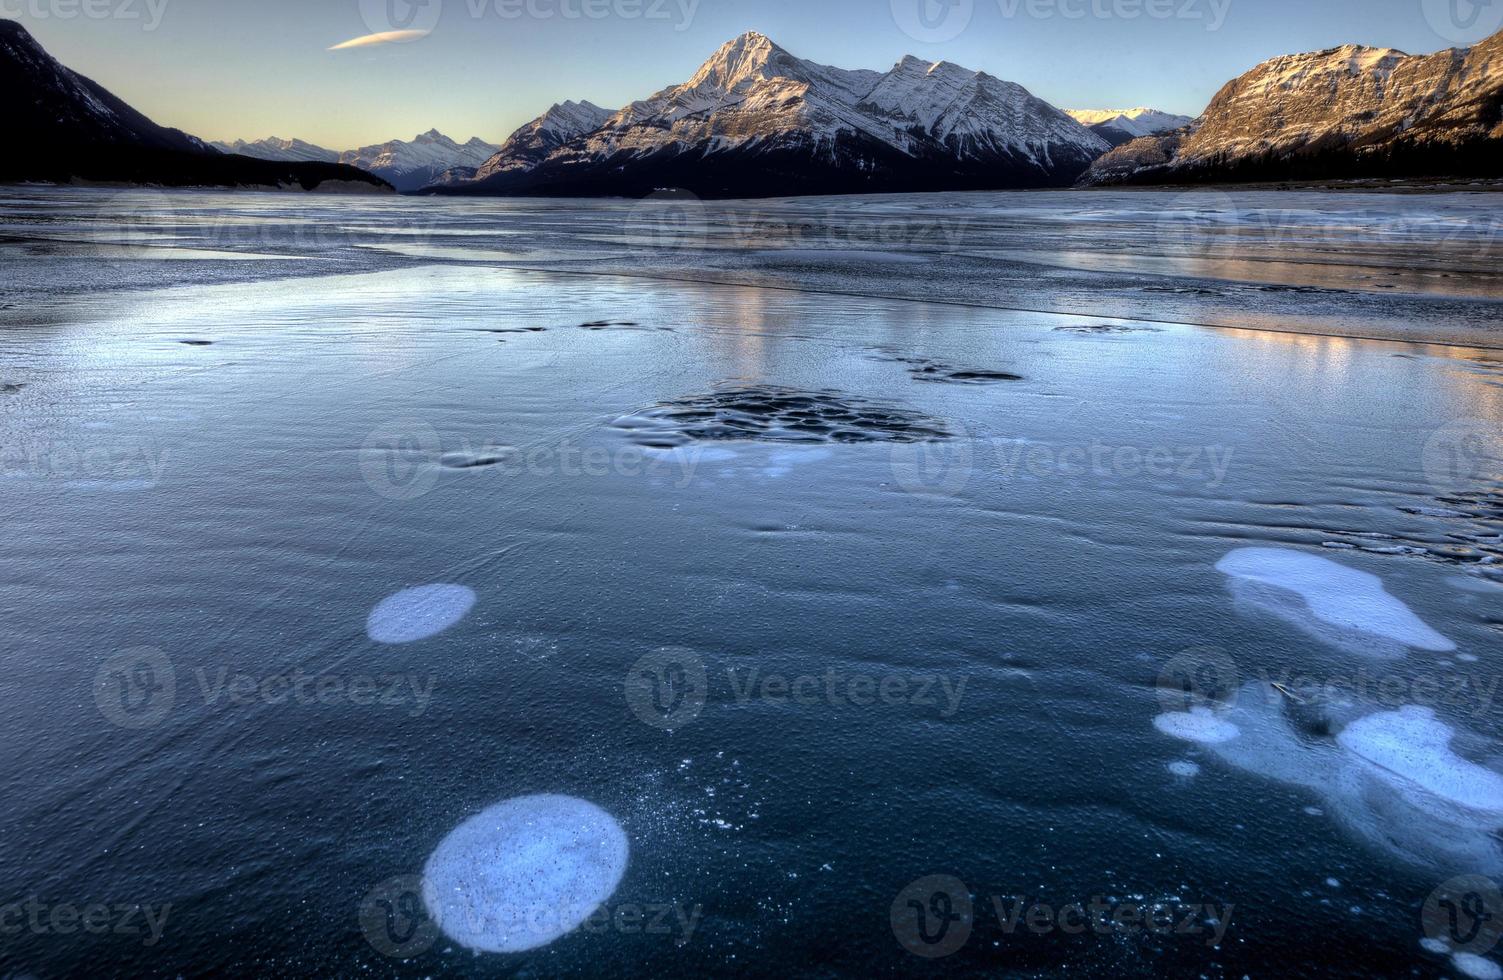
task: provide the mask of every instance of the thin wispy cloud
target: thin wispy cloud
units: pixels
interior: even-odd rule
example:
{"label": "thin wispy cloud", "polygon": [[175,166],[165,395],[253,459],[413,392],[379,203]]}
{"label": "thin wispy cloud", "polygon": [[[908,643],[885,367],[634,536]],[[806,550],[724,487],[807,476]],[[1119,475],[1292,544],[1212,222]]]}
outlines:
{"label": "thin wispy cloud", "polygon": [[346,41],[328,48],[329,51],[336,51],[412,41],[428,36],[431,32],[426,30],[396,30],[369,34]]}

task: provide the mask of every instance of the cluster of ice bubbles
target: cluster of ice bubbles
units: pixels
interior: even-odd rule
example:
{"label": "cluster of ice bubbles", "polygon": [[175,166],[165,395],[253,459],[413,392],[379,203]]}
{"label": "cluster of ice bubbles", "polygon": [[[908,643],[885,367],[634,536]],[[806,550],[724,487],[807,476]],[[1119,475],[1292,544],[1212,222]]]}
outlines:
{"label": "cluster of ice bubbles", "polygon": [[[538,795],[504,801],[463,822],[440,843],[428,860],[422,876],[422,899],[434,923],[451,939],[476,952],[513,953],[542,947],[578,928],[616,891],[628,862],[628,838],[617,820],[590,802],[566,796]],[[462,622],[478,601],[473,589],[453,584],[434,584],[403,590],[380,602],[367,618],[367,635],[375,642],[394,646],[429,639]]]}
{"label": "cluster of ice bubbles", "polygon": [[[1503,773],[1458,754],[1458,744],[1486,752],[1489,742],[1446,723],[1430,708],[1410,704],[1390,711],[1352,700],[1293,698],[1270,682],[1245,683],[1224,702],[1205,701],[1159,715],[1153,723],[1163,734],[1198,745],[1237,769],[1319,794],[1327,812],[1352,835],[1415,866],[1496,876],[1503,872],[1503,855],[1497,834],[1503,827]],[[1279,618],[1338,649],[1385,657],[1404,656],[1407,649],[1454,652],[1456,645],[1429,626],[1373,576],[1321,558],[1286,549],[1251,548],[1234,551],[1218,564],[1236,601]],[[1468,953],[1457,953],[1453,965],[1473,976],[1503,976],[1496,964]]]}

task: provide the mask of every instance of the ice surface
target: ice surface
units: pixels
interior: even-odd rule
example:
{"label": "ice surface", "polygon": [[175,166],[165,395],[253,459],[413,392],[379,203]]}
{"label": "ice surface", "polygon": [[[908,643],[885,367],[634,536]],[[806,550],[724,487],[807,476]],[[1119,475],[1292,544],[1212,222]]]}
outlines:
{"label": "ice surface", "polygon": [[[849,900],[882,885],[918,825],[944,853],[1008,855],[1008,876],[1079,897],[1099,887],[1103,852],[1155,893],[1174,893],[1188,863],[1248,902],[1332,925],[1350,904],[1385,909],[1411,863],[1473,872],[1498,863],[1486,820],[1337,746],[1343,724],[1421,697],[1399,696],[1329,723],[1278,694],[1278,711],[1219,714],[1241,736],[1206,747],[1162,736],[1138,708],[1155,668],[1121,652],[1226,647],[1244,674],[1359,669],[1284,625],[1233,616],[1210,568],[1241,543],[1287,546],[1369,570],[1458,648],[1494,661],[1503,609],[1497,588],[1462,592],[1438,558],[1319,552],[1318,543],[1380,533],[1441,552],[1461,520],[1401,512],[1416,503],[1503,516],[1426,489],[1425,440],[1458,417],[1499,423],[1498,377],[1464,370],[1467,352],[1308,334],[1329,329],[1421,340],[1451,334],[1497,345],[1496,254],[1460,247],[1394,252],[1322,242],[1275,273],[1353,292],[1264,292],[1209,277],[1251,274],[1297,246],[1229,221],[1227,238],[1256,258],[1186,256],[1148,292],[1143,275],[1068,272],[1058,256],[1095,248],[1152,251],[1175,193],[1095,194],[1102,215],[1074,222],[1077,198],[1061,194],[707,205],[711,222],[755,210],[784,224],[711,228],[729,247],[665,256],[602,246],[626,225],[624,202],[467,202],[141,192],[186,243],[318,255],[319,263],[101,262],[0,252],[0,382],[27,386],[0,397],[3,600],[16,690],[0,734],[38,749],[14,757],[1,827],[17,880],[52,880],[61,853],[109,853],[73,870],[77,894],[160,873],[134,837],[181,841],[166,889],[200,897],[197,920],[233,931],[238,909],[282,902],[287,878],[220,855],[280,853],[321,908],[391,874],[405,814],[452,813],[424,849],[476,808],[475,785],[546,787],[631,807],[633,901],[703,902],[712,917],[688,951],[710,973],[750,961],[785,972],[820,935],[869,933],[873,910]],[[96,664],[68,652],[121,643],[120,610],[169,647],[179,681],[240,662],[283,675],[301,668],[419,671],[438,683],[427,715],[394,710],[170,713],[155,738],[120,743],[120,759],[181,789],[153,800],[90,749],[113,730],[102,715],[56,710],[93,685]],[[920,453],[950,493],[912,492],[890,441],[811,444],[829,455],[770,480],[761,471],[787,441],[677,438],[647,461],[611,418],[723,390],[843,393],[805,417],[833,422],[854,397],[940,422],[954,438]],[[717,703],[751,674],[972,678],[952,720],[918,703],[865,709],[752,697],[661,737],[631,720],[621,692],[628,665],[670,642],[704,649]],[[1007,236],[1033,238],[1039,261],[959,254],[919,267],[783,262],[774,278],[741,241],[837,235],[881,215],[959,221],[960,251]],[[1419,957],[1416,916],[1367,913],[1358,943],[1175,944],[1180,967],[1207,974],[1382,973],[1385,958]],[[349,649],[345,632],[390,591],[430,582],[464,583],[487,601],[456,627],[416,646]],[[586,974],[602,954],[629,976],[666,976],[686,963],[676,943],[614,935],[556,941],[532,972]],[[376,495],[361,477],[367,436],[387,419],[427,420],[410,500]],[[370,969],[374,953],[339,916],[310,917],[285,953],[287,971],[341,977]],[[3,190],[11,237],[78,225],[76,201],[113,201],[114,190]],[[1500,710],[1440,704],[1456,755],[1494,766]],[[1495,197],[1329,195],[1334,216],[1383,207],[1497,216]],[[680,781],[677,765],[735,745],[759,807],[727,808],[730,786]],[[1050,961],[1079,975],[1142,972],[1141,947],[1064,943]],[[940,365],[1013,371],[1027,380],[983,386],[922,383],[882,350]],[[447,245],[464,266],[359,249],[404,234]],[[124,966],[191,976],[203,943],[144,951]],[[446,468],[501,447],[557,449],[556,465]],[[831,972],[903,970],[869,944],[828,950]],[[482,250],[503,240],[540,260],[573,254],[557,271],[498,267]],[[1144,316],[1160,332],[1101,337],[1056,329]],[[1405,681],[1458,668],[1449,654],[1382,665]],[[327,815],[371,809],[392,832],[331,828]],[[102,482],[144,479],[148,453],[166,462],[155,488],[107,494]],[[1199,447],[1151,473],[1131,463],[1152,447]],[[1139,792],[1145,775],[1195,798],[1192,809]],[[67,974],[70,949],[50,943],[31,968]],[[473,959],[449,940],[428,957],[437,972]],[[1346,828],[1288,844],[1289,823]],[[1212,479],[1204,447],[1232,453],[1224,481]],[[1161,766],[1190,759],[1209,771],[1187,783]],[[971,940],[955,968],[983,965],[989,943]],[[1323,906],[1325,874],[1343,878],[1342,902]],[[1040,775],[1038,756],[1088,760]],[[1374,848],[1359,876],[1347,836]],[[634,322],[658,329],[579,329],[587,322]],[[801,867],[789,841],[826,856]],[[753,432],[776,406],[748,405]],[[1276,209],[1302,207],[1296,194],[1263,200]],[[580,463],[603,448],[623,466]],[[1283,590],[1304,621],[1332,631]],[[1350,629],[1364,647],[1396,642]]]}
{"label": "ice surface", "polygon": [[606,812],[585,800],[557,795],[537,795],[505,801],[462,823],[437,846],[423,872],[423,898],[436,924],[445,934],[470,950],[498,953],[520,952],[544,946],[574,930],[614,893],[625,872],[629,847],[624,829]]}
{"label": "ice surface", "polygon": [[467,587],[449,584],[433,584],[402,591],[383,600],[369,615],[367,622],[367,634],[374,641],[387,644],[406,644],[436,636],[459,622],[470,612],[477,600],[476,594]]}
{"label": "ice surface", "polygon": [[[1456,645],[1422,621],[1401,601],[1387,592],[1378,576],[1346,567],[1331,560],[1287,549],[1255,547],[1236,550],[1225,557],[1216,567],[1236,583],[1250,585],[1238,594],[1285,618],[1303,625],[1302,613],[1340,632],[1364,634],[1422,650],[1453,651]],[[1293,593],[1303,601],[1302,610],[1282,601],[1279,593]]]}

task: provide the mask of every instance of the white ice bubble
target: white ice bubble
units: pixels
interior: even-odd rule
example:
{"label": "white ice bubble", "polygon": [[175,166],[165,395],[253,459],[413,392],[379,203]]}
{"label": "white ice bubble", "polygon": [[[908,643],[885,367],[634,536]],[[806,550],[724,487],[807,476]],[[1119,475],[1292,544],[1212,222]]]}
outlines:
{"label": "white ice bubble", "polygon": [[1210,751],[1237,768],[1285,784],[1304,787],[1321,795],[1321,807],[1306,813],[1324,813],[1353,835],[1407,862],[1437,871],[1503,874],[1503,855],[1495,835],[1503,826],[1503,776],[1459,757],[1449,749],[1454,732],[1428,709],[1410,706],[1395,712],[1372,712],[1341,724],[1349,709],[1328,708],[1304,734],[1292,724],[1288,712],[1294,708],[1307,717],[1314,708],[1308,705],[1294,706],[1270,684],[1255,681],[1244,686],[1216,719],[1241,733],[1234,739],[1207,743]]}
{"label": "white ice bubble", "polygon": [[436,924],[447,936],[467,948],[481,952],[510,953],[543,947],[579,927],[616,891],[628,864],[628,840],[622,828],[609,814],[587,801],[565,796],[541,795],[514,799],[496,805],[460,825],[439,844],[424,867],[423,898]]}
{"label": "white ice bubble", "polygon": [[1408,706],[1398,711],[1374,714],[1354,722],[1341,732],[1337,740],[1339,745],[1384,773],[1411,782],[1437,797],[1478,812],[1503,816],[1503,776],[1454,754],[1450,747],[1455,731],[1436,718],[1434,711],[1426,707]]}
{"label": "white ice bubble", "polygon": [[382,601],[370,614],[367,621],[367,634],[373,641],[386,644],[404,644],[430,638],[457,624],[470,612],[477,600],[476,594],[467,587],[449,584],[433,584],[399,592]]}
{"label": "white ice bubble", "polygon": [[1421,947],[1427,951],[1439,955],[1446,955],[1450,950],[1449,945],[1443,940],[1435,938],[1425,938],[1420,941]]}
{"label": "white ice bubble", "polygon": [[1155,718],[1154,725],[1158,730],[1171,737],[1203,744],[1214,744],[1227,742],[1237,738],[1241,733],[1236,726],[1223,720],[1208,708],[1196,707],[1187,712],[1166,713]]}
{"label": "white ice bubble", "polygon": [[[1232,551],[1216,567],[1244,589],[1233,591],[1251,603],[1318,634],[1320,628],[1310,629],[1310,618],[1342,634],[1357,634],[1423,650],[1448,652],[1457,649],[1455,644],[1422,621],[1403,602],[1387,592],[1380,578],[1321,557],[1287,549],[1254,547]],[[1280,597],[1291,593],[1298,596],[1303,606],[1295,609]]]}
{"label": "white ice bubble", "polygon": [[1478,980],[1503,980],[1503,967],[1492,961],[1472,953],[1459,952],[1452,955],[1452,963],[1456,970],[1465,976]]}
{"label": "white ice bubble", "polygon": [[1187,761],[1176,761],[1171,763],[1167,767],[1170,773],[1178,777],[1185,778],[1192,778],[1198,776],[1201,770],[1199,765],[1193,762]]}

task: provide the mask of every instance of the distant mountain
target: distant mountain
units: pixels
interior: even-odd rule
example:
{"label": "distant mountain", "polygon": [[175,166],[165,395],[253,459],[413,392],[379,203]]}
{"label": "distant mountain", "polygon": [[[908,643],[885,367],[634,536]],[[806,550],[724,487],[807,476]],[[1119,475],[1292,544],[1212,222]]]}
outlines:
{"label": "distant mountain", "polygon": [[1083,180],[1088,184],[1503,176],[1503,36],[1502,32],[1470,49],[1454,49],[1424,56],[1356,45],[1269,60],[1226,85],[1197,122],[1185,132],[1150,136],[1119,147],[1096,162]]}
{"label": "distant mountain", "polygon": [[428,185],[445,173],[456,168],[479,168],[501,148],[476,138],[462,145],[435,130],[416,136],[411,142],[396,140],[343,153],[339,162],[366,170],[388,181],[400,191],[418,190]]}
{"label": "distant mountain", "polygon": [[147,183],[174,186],[245,186],[319,189],[366,187],[390,191],[390,187],[357,169],[329,164],[274,163],[223,153],[184,132],[159,126],[96,83],[60,65],[17,22],[0,19],[0,130],[7,135],[7,147],[0,155],[0,181],[84,181],[122,183]]}
{"label": "distant mountain", "polygon": [[1192,117],[1172,114],[1148,108],[1137,108],[1125,110],[1066,110],[1067,114],[1099,135],[1114,147],[1144,137],[1180,129],[1194,122]]}
{"label": "distant mountain", "polygon": [[233,143],[214,142],[209,144],[222,152],[243,155],[261,159],[288,162],[316,162],[335,163],[339,161],[340,153],[297,139],[279,139],[274,137],[252,142],[238,140]]}
{"label": "distant mountain", "polygon": [[798,59],[761,34],[749,33],[722,46],[689,81],[627,106],[585,131],[605,111],[586,104],[565,103],[517,133],[470,178],[455,173],[431,190],[441,193],[643,195],[668,186],[711,198],[827,193],[1068,186],[1110,145],[1098,136],[1016,84],[945,62],[928,63],[909,56],[888,72],[841,70]]}

